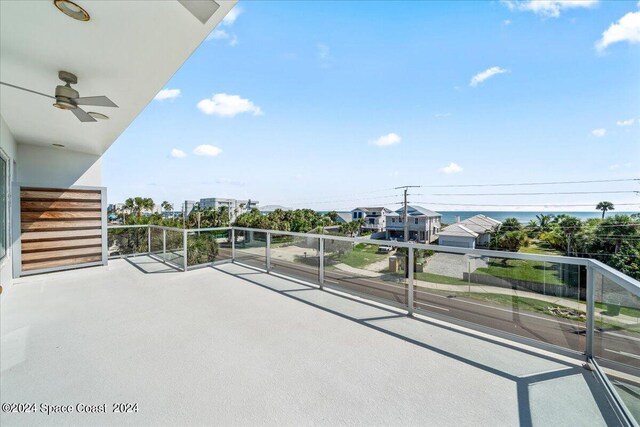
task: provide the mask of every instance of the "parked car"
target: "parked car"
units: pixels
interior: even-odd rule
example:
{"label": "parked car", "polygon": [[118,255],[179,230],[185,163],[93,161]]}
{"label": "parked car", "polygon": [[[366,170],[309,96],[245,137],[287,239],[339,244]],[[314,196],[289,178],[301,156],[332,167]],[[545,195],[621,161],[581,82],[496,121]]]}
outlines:
{"label": "parked car", "polygon": [[380,253],[386,254],[391,252],[394,249],[390,246],[379,246],[377,252]]}

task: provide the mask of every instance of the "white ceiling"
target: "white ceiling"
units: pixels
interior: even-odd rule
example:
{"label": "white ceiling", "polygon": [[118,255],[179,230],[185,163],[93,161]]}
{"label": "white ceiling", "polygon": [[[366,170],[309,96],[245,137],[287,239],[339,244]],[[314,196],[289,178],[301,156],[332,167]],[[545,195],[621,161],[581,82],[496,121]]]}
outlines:
{"label": "white ceiling", "polygon": [[63,84],[56,75],[60,69],[77,74],[78,84],[73,87],[83,96],[107,95],[119,108],[95,107],[86,106],[84,111],[94,111],[107,114],[111,120],[81,123],[71,112],[52,107],[54,100],[5,86],[0,86],[0,112],[18,143],[50,146],[54,143],[63,144],[67,149],[100,155],[107,149],[144,108],[190,55],[235,4],[236,0],[218,2],[221,6],[204,25],[176,0],[143,1],[75,0],[92,16],[89,22],[76,21],[57,10],[51,1],[0,1],[0,80],[53,96],[56,85]]}

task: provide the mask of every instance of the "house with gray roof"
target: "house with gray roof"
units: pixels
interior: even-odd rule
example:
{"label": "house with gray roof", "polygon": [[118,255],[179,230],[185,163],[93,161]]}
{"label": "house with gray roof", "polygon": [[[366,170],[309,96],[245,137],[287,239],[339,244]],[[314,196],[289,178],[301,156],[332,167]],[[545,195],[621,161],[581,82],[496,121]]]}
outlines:
{"label": "house with gray roof", "polygon": [[[430,243],[434,241],[438,232],[440,231],[441,223],[441,214],[419,206],[413,205],[407,206],[407,212],[409,236],[409,240]],[[400,208],[391,214],[387,215],[386,228],[388,239],[404,240],[404,208]]]}
{"label": "house with gray roof", "polygon": [[437,236],[439,245],[468,248],[474,249],[478,246],[488,246],[491,240],[491,235],[500,227],[501,222],[492,218],[479,214],[443,228]]}
{"label": "house with gray roof", "polygon": [[375,232],[380,232],[384,231],[387,223],[386,217],[393,212],[389,209],[384,207],[358,207],[351,211],[352,220],[364,219],[364,223],[361,229]]}

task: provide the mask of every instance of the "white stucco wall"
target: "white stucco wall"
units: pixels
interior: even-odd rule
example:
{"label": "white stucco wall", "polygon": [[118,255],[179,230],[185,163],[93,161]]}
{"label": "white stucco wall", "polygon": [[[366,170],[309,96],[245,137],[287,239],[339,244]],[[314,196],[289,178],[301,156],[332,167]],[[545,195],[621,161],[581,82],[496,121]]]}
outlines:
{"label": "white stucco wall", "polygon": [[469,237],[461,236],[439,236],[438,244],[442,246],[448,246],[468,248],[475,248],[475,238],[470,236]]}
{"label": "white stucco wall", "polygon": [[77,152],[55,147],[47,147],[24,144],[17,144],[19,162],[17,178],[20,185],[29,185],[66,188],[74,185],[91,186],[102,186],[101,160],[100,156]]}
{"label": "white stucco wall", "polygon": [[0,148],[4,155],[8,157],[8,161],[9,179],[7,219],[7,254],[0,262],[0,285],[5,286],[11,281],[12,275],[12,242],[13,236],[11,230],[12,217],[11,213],[12,195],[12,185],[15,180],[14,162],[17,157],[17,146],[14,138],[3,117],[0,114]]}

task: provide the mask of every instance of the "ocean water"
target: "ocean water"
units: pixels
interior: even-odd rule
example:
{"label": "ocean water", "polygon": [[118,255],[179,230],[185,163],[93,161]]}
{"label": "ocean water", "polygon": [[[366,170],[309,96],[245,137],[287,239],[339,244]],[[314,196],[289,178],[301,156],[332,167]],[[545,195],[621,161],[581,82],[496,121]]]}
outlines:
{"label": "ocean water", "polygon": [[[601,218],[603,214],[599,211],[579,212],[552,212],[526,211],[438,211],[442,216],[441,222],[451,224],[456,222],[456,217],[460,216],[460,221],[478,214],[482,214],[497,220],[502,221],[506,219],[515,217],[520,223],[527,223],[538,215],[542,213],[546,215],[554,215],[565,214],[573,216],[583,220],[594,218]],[[631,214],[635,212],[610,211],[605,214],[605,218],[617,214]]]}

